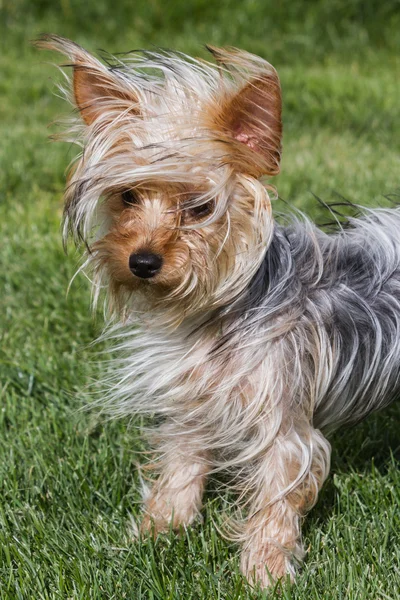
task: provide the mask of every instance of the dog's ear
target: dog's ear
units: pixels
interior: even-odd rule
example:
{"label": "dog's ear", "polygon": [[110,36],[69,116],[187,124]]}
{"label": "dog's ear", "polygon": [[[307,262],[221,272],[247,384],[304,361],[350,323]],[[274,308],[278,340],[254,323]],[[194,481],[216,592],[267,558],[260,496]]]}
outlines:
{"label": "dog's ear", "polygon": [[274,175],[278,174],[280,169],[282,129],[281,111],[282,107],[280,82],[276,70],[264,60],[249,53],[234,49],[223,49],[209,48],[218,64],[228,71],[240,87],[233,95],[229,90],[226,95],[220,112],[218,116],[219,127],[234,141],[239,143],[245,147],[245,152],[241,152],[235,143],[236,150],[241,156],[239,160],[244,161],[242,167],[257,171],[258,176],[263,174]]}
{"label": "dog's ear", "polygon": [[78,108],[84,121],[89,125],[97,119],[109,109],[123,111],[127,110],[139,115],[139,107],[136,95],[124,85],[124,83],[116,74],[102,68],[102,69],[83,63],[77,63],[74,65],[73,88],[75,101]]}
{"label": "dog's ear", "polygon": [[127,111],[138,115],[140,111],[137,95],[129,85],[128,81],[117,70],[108,68],[78,45],[71,41],[55,35],[45,34],[35,43],[37,47],[58,51],[68,56],[71,61],[71,65],[65,65],[73,67],[73,93],[75,102],[85,123],[89,125],[105,114],[110,111]]}
{"label": "dog's ear", "polygon": [[225,110],[224,119],[228,130],[235,140],[245,145],[251,150],[260,155],[265,166],[265,174],[274,175],[278,174],[280,169],[282,128],[281,115],[281,96],[278,76],[275,72],[249,81],[231,100]]}

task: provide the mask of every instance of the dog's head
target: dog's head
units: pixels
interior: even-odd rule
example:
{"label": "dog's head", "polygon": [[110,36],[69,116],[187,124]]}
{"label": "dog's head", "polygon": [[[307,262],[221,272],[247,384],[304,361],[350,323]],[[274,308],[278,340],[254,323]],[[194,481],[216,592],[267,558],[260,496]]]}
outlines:
{"label": "dog's head", "polygon": [[171,308],[178,305],[181,315],[220,306],[233,299],[249,282],[259,266],[272,234],[271,208],[267,187],[259,182],[261,175],[276,175],[279,170],[281,146],[281,100],[279,80],[276,71],[261,58],[235,49],[222,50],[209,48],[217,64],[192,59],[179,53],[149,52],[128,54],[123,61],[114,57],[105,65],[74,43],[56,36],[44,36],[39,45],[60,51],[69,57],[73,71],[71,100],[79,110],[81,120],[70,128],[73,139],[81,141],[82,151],[70,174],[66,191],[65,220],[66,230],[85,242],[88,249],[88,262],[94,266],[96,286],[106,281],[115,306],[130,307],[132,298],[144,298],[147,304]]}

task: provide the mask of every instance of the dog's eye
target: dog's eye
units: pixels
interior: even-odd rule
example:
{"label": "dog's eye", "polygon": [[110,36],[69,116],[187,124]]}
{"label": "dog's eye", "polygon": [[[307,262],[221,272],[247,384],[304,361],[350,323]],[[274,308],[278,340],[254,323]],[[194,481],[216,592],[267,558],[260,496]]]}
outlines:
{"label": "dog's eye", "polygon": [[200,219],[205,217],[212,213],[215,207],[215,202],[212,200],[203,204],[189,208],[184,211],[189,217],[196,219]]}
{"label": "dog's eye", "polygon": [[139,199],[137,195],[134,191],[130,190],[125,190],[121,195],[123,203],[128,206],[135,205],[139,204]]}

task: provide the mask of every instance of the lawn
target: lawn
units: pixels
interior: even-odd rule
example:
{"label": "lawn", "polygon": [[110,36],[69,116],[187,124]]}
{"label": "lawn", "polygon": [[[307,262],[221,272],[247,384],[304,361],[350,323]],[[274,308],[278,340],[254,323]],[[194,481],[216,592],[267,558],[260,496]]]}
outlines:
{"label": "lawn", "polygon": [[102,329],[102,315],[90,316],[90,286],[84,277],[77,277],[67,297],[67,286],[79,263],[79,253],[71,247],[67,257],[63,252],[60,233],[64,173],[75,152],[72,146],[49,143],[47,124],[70,111],[52,92],[61,75],[48,62],[59,62],[61,58],[37,52],[28,43],[44,30],[68,36],[95,52],[99,47],[115,52],[157,44],[204,56],[203,43],[238,45],[267,57],[280,72],[284,97],[284,155],[281,174],[275,182],[283,199],[322,221],[325,217],[314,196],[333,202],[338,195],[369,206],[384,204],[386,197],[400,192],[400,55],[400,7],[398,2],[323,0],[317,2],[221,1],[217,3],[194,0],[127,2],[60,0],[3,0],[0,4],[0,444],[0,599],[117,599],[245,600],[258,598],[375,600],[400,598],[400,461],[399,403],[353,429],[335,434],[332,473],[304,527],[308,557],[295,585],[267,593],[250,589],[238,572],[238,548],[217,534],[229,504],[210,484],[203,520],[180,538],[170,533],[155,541],[132,541],[129,520],[140,513],[140,482],[136,466],[144,449],[134,422],[106,421],[94,412],[79,410],[87,401],[87,386],[102,370],[91,342]]}

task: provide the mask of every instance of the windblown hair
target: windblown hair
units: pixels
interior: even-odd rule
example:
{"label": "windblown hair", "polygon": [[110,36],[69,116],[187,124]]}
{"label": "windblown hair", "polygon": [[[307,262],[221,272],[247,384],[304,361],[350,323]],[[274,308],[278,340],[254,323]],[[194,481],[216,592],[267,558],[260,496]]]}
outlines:
{"label": "windblown hair", "polygon": [[[272,219],[270,198],[273,187],[260,183],[260,176],[278,174],[281,148],[281,104],[279,80],[275,70],[262,59],[235,49],[210,49],[216,65],[171,52],[130,53],[125,59],[108,57],[106,66],[71,41],[46,35],[39,45],[64,52],[73,63],[73,100],[84,119],[71,125],[68,138],[81,144],[82,151],[71,172],[66,192],[65,229],[87,245],[85,266],[94,268],[94,297],[106,285],[113,318],[106,335],[114,341],[118,357],[104,381],[108,398],[101,402],[115,415],[157,414],[163,422],[153,433],[161,474],[149,497],[142,529],[164,529],[171,519],[175,527],[189,524],[199,511],[206,475],[214,470],[233,469],[235,485],[250,513],[242,534],[245,544],[242,560],[242,571],[268,586],[265,564],[275,578],[294,571],[294,562],[302,557],[300,518],[313,504],[329,470],[330,446],[322,433],[352,423],[385,406],[400,393],[400,209],[365,211],[361,218],[350,220],[351,227],[328,236],[304,217],[293,217],[288,226],[277,225]],[[162,267],[142,277],[132,265],[131,257],[148,257],[149,251]]]}
{"label": "windblown hair", "polygon": [[[169,51],[130,53],[125,58],[107,57],[107,68],[74,43],[55,36],[43,36],[39,46],[58,50],[68,55],[74,69],[73,85],[63,90],[66,96],[73,90],[72,102],[78,105],[82,118],[70,122],[65,140],[82,145],[82,152],[71,170],[65,197],[65,237],[70,231],[77,242],[84,241],[90,252],[86,266],[95,265],[95,298],[102,285],[107,285],[114,304],[120,309],[129,303],[129,285],[118,286],[114,272],[110,279],[105,268],[105,245],[94,245],[110,228],[110,199],[126,190],[145,191],[148,196],[157,195],[160,189],[173,201],[169,208],[175,219],[166,224],[177,230],[199,228],[199,223],[182,223],[182,212],[213,201],[213,210],[201,223],[201,230],[219,220],[217,250],[229,264],[235,255],[235,268],[227,264],[229,273],[222,273],[197,287],[198,272],[188,270],[173,298],[190,296],[190,311],[213,300],[217,306],[229,296],[234,296],[247,284],[262,258],[271,233],[269,188],[259,183],[256,177],[264,173],[275,174],[279,171],[281,127],[279,82],[275,70],[262,59],[235,49],[223,50],[209,47],[218,65]],[[230,230],[237,219],[244,231],[235,237],[235,248],[229,247]],[[251,197],[250,221],[247,215],[246,195]],[[202,289],[206,296],[196,297]],[[168,301],[164,293],[164,307]],[[231,202],[235,193],[237,202]]]}

